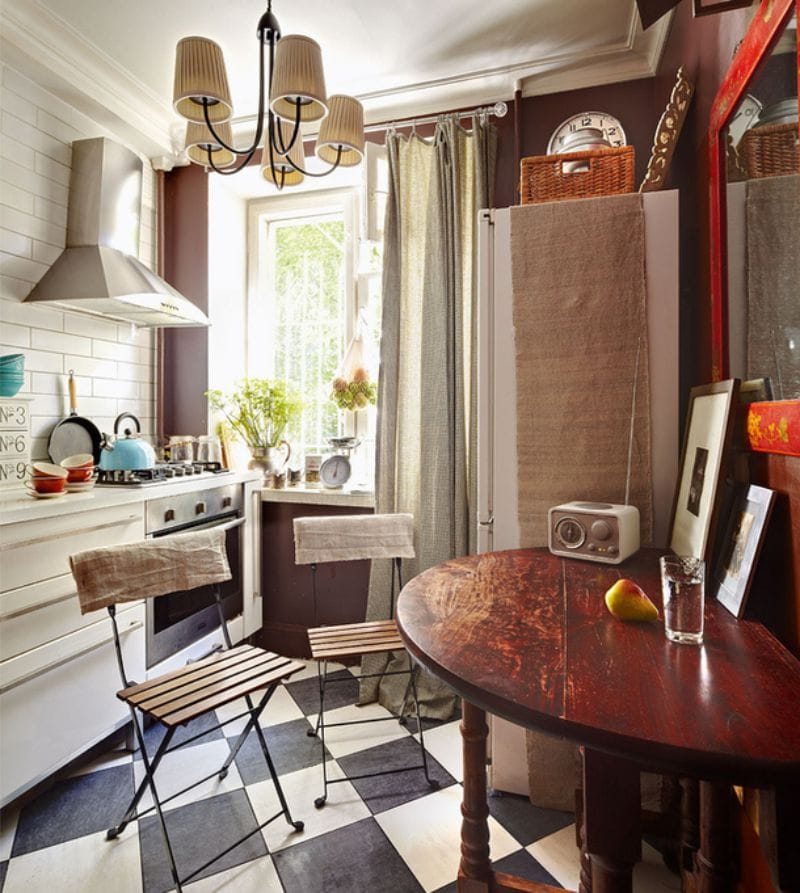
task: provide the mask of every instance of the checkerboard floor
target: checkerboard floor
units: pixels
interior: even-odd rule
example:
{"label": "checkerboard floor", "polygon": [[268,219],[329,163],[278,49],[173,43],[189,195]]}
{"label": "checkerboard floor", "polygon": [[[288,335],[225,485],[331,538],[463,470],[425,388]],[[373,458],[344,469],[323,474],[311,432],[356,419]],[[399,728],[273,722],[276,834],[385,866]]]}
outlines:
{"label": "checkerboard floor", "polygon": [[[456,890],[461,818],[461,745],[457,719],[423,726],[431,773],[441,786],[432,791],[420,770],[330,785],[326,806],[316,810],[313,800],[323,792],[319,740],[306,734],[315,722],[317,707],[316,668],[312,664],[277,690],[260,718],[293,817],[306,823],[303,832],[295,832],[281,816],[183,887],[192,893],[230,890],[245,893],[384,893],[449,893]],[[119,820],[143,772],[139,757],[119,748],[57,780],[47,791],[18,810],[5,810],[0,837],[0,893],[161,893],[173,889],[163,842],[154,813],[130,824],[117,840],[107,842],[104,832]],[[251,736],[223,782],[216,778],[168,803],[166,815],[182,875],[281,809],[255,736]],[[524,796],[490,796],[490,848],[495,867],[532,880],[577,890],[579,865],[572,814],[534,808]],[[333,778],[414,763],[420,758],[414,729],[392,721],[326,731],[328,774]],[[216,731],[164,758],[156,776],[161,800],[221,766],[244,720]],[[338,670],[345,682],[330,689],[328,722],[390,715],[380,705],[354,706],[358,685],[350,669]],[[645,844],[645,858],[635,871],[635,891],[643,893],[681,889],[676,879],[665,870],[657,853]],[[160,728],[148,729],[148,747],[160,734]],[[241,711],[230,708],[222,720]]]}

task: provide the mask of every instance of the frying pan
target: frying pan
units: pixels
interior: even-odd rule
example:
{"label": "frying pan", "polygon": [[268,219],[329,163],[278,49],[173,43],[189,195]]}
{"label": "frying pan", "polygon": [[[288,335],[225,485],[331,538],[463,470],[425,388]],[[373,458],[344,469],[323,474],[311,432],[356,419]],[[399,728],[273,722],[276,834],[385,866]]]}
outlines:
{"label": "frying pan", "polygon": [[69,371],[68,385],[70,408],[70,415],[58,422],[52,431],[48,443],[48,453],[53,463],[58,464],[67,457],[81,453],[89,453],[93,455],[95,465],[99,465],[103,437],[99,429],[90,420],[77,415],[76,398],[76,389],[73,371]]}

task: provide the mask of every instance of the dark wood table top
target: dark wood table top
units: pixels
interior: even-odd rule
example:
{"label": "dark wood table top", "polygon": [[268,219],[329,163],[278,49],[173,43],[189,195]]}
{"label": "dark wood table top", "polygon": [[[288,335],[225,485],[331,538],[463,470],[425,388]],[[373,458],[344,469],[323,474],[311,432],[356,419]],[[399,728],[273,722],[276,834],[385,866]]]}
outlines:
{"label": "dark wood table top", "polygon": [[662,610],[656,550],[643,550],[617,567],[552,556],[545,548],[485,553],[449,561],[421,573],[404,587],[398,601],[397,621],[408,650],[424,666],[476,706],[526,727],[557,733],[584,744],[636,760],[653,768],[753,785],[800,779],[800,662],[758,622],[737,620],[715,601],[707,598],[703,646],[669,643],[660,622],[627,624],[612,617],[604,605],[604,592],[620,576],[635,580]]}

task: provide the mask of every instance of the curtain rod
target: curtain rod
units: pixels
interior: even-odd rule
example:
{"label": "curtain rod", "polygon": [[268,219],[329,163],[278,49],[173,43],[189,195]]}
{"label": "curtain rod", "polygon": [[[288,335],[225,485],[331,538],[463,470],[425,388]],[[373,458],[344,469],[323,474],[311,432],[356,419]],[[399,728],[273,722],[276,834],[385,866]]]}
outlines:
{"label": "curtain rod", "polygon": [[504,117],[507,113],[507,104],[501,100],[490,106],[484,106],[465,111],[415,118],[411,118],[364,126],[364,132],[376,132],[394,128],[419,126],[438,122],[442,118],[450,114],[459,119],[481,114],[493,115],[497,117]]}

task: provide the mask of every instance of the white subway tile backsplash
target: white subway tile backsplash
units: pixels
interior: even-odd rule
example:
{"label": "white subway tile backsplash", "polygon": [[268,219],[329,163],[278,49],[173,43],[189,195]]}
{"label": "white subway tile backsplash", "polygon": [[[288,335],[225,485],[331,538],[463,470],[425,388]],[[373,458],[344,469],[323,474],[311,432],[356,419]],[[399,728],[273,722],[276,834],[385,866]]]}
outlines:
{"label": "white subway tile backsplash", "polygon": [[0,226],[56,246],[64,247],[66,239],[66,229],[41,219],[5,206],[0,206]]}
{"label": "white subway tile backsplash", "polygon": [[25,298],[30,291],[33,283],[11,277],[0,275],[0,298],[21,301]]}
{"label": "white subway tile backsplash", "polygon": [[26,257],[20,257],[4,252],[0,252],[0,268],[4,275],[34,283],[38,281],[47,269],[47,265],[39,263]]}
{"label": "white subway tile backsplash", "polygon": [[48,350],[61,353],[72,353],[91,357],[91,339],[86,337],[72,334],[33,329],[31,333],[31,346],[37,349]]}
{"label": "white subway tile backsplash", "polygon": [[112,342],[116,340],[117,330],[117,325],[114,321],[91,316],[73,313],[66,313],[64,320],[64,332],[82,335],[87,337],[103,339]]}
{"label": "white subway tile backsplash", "polygon": [[30,168],[34,166],[35,153],[33,149],[14,138],[12,134],[3,132],[0,142],[0,156],[5,160]]}
{"label": "white subway tile backsplash", "polygon": [[0,168],[0,180],[10,183],[26,190],[34,195],[40,196],[57,203],[66,206],[68,201],[68,188],[32,170],[10,161],[5,161]]}
{"label": "white subway tile backsplash", "polygon": [[32,214],[34,213],[35,197],[25,190],[7,182],[3,182],[0,186],[0,203],[4,204],[23,212]]}
{"label": "white subway tile backsplash", "polygon": [[33,240],[29,237],[23,235],[6,229],[0,229],[0,250],[11,253],[21,257],[33,257]]}
{"label": "white subway tile backsplash", "polygon": [[0,302],[0,319],[20,325],[34,326],[40,328],[47,328],[59,331],[63,329],[63,313],[54,309],[49,308],[43,305],[36,305],[4,300]]}
{"label": "white subway tile backsplash", "polygon": [[[41,153],[36,153],[34,161],[34,170],[41,175],[49,178],[64,186],[68,187],[69,183],[71,169],[68,163],[62,163]],[[70,148],[70,158],[71,156],[71,146]]]}
{"label": "white subway tile backsplash", "polygon": [[63,205],[48,201],[49,200],[36,196],[34,202],[34,215],[53,224],[66,228],[67,224],[67,207]]}
{"label": "white subway tile backsplash", "polygon": [[51,245],[37,240],[33,242],[33,258],[50,266],[60,255],[64,249],[58,246]]}
{"label": "white subway tile backsplash", "polygon": [[11,134],[21,143],[32,148],[37,152],[64,165],[69,165],[71,157],[71,146],[60,140],[54,138],[37,127],[4,112],[1,120],[0,127],[3,133]]}
{"label": "white subway tile backsplash", "polygon": [[[29,328],[8,323],[3,320],[0,323],[0,344],[3,348],[8,347],[30,347],[31,333]],[[15,351],[4,350],[4,353],[10,353]]]}
{"label": "white subway tile backsplash", "polygon": [[[61,310],[47,305],[22,303],[33,285],[60,254],[65,244],[72,141],[83,138],[112,135],[101,125],[50,94],[47,90],[5,65],[0,65],[0,157],[0,252],[0,348],[0,353],[21,352],[25,354],[26,376],[24,392],[32,396],[32,458],[45,460],[51,429],[69,412],[68,371],[75,370],[78,413],[92,419],[102,430],[112,432],[115,419],[125,410],[138,416],[144,434],[152,436],[155,425],[156,332]],[[139,258],[151,267],[155,256],[155,175],[145,160]]]}
{"label": "white subway tile backsplash", "polygon": [[95,377],[108,378],[117,376],[117,362],[112,359],[105,360],[94,357],[84,357],[68,354],[63,356],[63,367],[65,371],[73,370],[76,375],[87,377],[90,383]]}

